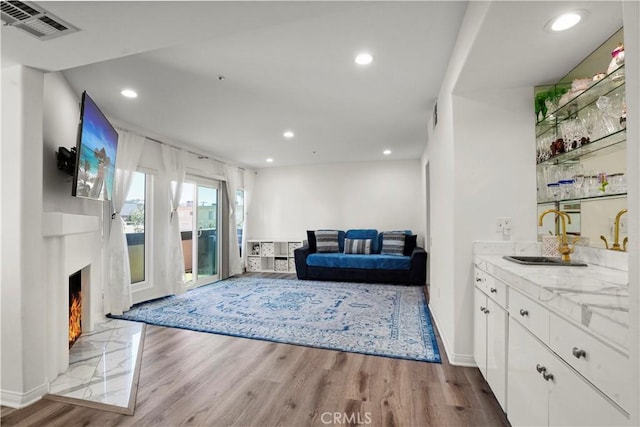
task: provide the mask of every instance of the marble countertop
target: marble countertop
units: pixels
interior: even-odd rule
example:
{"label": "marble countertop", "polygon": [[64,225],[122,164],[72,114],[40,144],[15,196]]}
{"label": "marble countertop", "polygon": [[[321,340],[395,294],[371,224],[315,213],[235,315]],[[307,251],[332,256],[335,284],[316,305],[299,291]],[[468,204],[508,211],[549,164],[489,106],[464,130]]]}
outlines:
{"label": "marble countertop", "polygon": [[475,256],[476,265],[542,304],[553,312],[577,322],[623,353],[628,354],[629,346],[629,306],[628,271],[588,263],[588,267],[536,266],[518,264],[504,259],[502,255],[489,254]]}

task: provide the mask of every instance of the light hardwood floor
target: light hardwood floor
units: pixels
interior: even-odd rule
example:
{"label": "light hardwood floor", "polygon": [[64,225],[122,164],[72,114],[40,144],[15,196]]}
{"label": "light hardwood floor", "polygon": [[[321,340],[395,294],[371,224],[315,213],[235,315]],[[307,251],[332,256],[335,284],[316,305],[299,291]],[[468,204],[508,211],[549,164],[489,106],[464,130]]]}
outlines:
{"label": "light hardwood floor", "polygon": [[[478,369],[455,367],[449,364],[438,336],[443,363],[435,364],[326,350],[153,326],[147,326],[135,415],[129,416],[51,401],[42,400],[21,410],[2,409],[1,426],[228,426],[324,426],[347,425],[397,426],[507,426],[508,422]],[[269,275],[269,277],[291,277],[284,275]]]}

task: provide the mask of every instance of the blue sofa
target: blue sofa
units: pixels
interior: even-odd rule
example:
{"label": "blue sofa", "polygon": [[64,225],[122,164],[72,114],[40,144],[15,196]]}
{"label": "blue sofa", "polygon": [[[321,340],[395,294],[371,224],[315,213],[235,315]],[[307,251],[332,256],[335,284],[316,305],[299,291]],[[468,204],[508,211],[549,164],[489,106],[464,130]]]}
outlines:
{"label": "blue sofa", "polygon": [[[340,281],[416,285],[425,285],[427,253],[423,248],[415,246],[415,238],[409,230],[405,231],[406,239],[403,254],[393,255],[379,253],[382,248],[383,234],[374,229],[354,229],[346,231],[338,231],[338,251],[329,253],[317,252],[312,232],[308,232],[308,238],[303,246],[294,251],[297,279]],[[371,239],[371,254],[344,254],[344,239]]]}

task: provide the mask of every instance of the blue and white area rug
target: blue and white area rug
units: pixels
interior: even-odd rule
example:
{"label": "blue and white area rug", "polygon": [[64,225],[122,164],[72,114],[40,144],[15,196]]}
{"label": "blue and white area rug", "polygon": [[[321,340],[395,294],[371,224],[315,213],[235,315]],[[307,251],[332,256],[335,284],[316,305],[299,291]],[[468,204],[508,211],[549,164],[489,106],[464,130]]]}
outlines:
{"label": "blue and white area rug", "polygon": [[440,363],[440,356],[433,327],[422,287],[374,284],[309,281],[241,277],[228,279],[197,288],[182,294],[136,305],[122,315],[113,317],[156,325],[248,338],[373,355]]}

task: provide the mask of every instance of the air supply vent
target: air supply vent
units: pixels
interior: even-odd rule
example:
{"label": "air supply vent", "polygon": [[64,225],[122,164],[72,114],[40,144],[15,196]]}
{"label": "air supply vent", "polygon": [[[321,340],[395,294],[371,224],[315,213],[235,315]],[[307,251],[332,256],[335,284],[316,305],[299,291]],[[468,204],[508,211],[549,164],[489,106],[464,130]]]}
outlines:
{"label": "air supply vent", "polygon": [[80,31],[77,28],[52,14],[41,7],[31,2],[25,2],[14,0],[0,1],[1,18],[5,25],[20,29],[41,40],[47,40]]}

